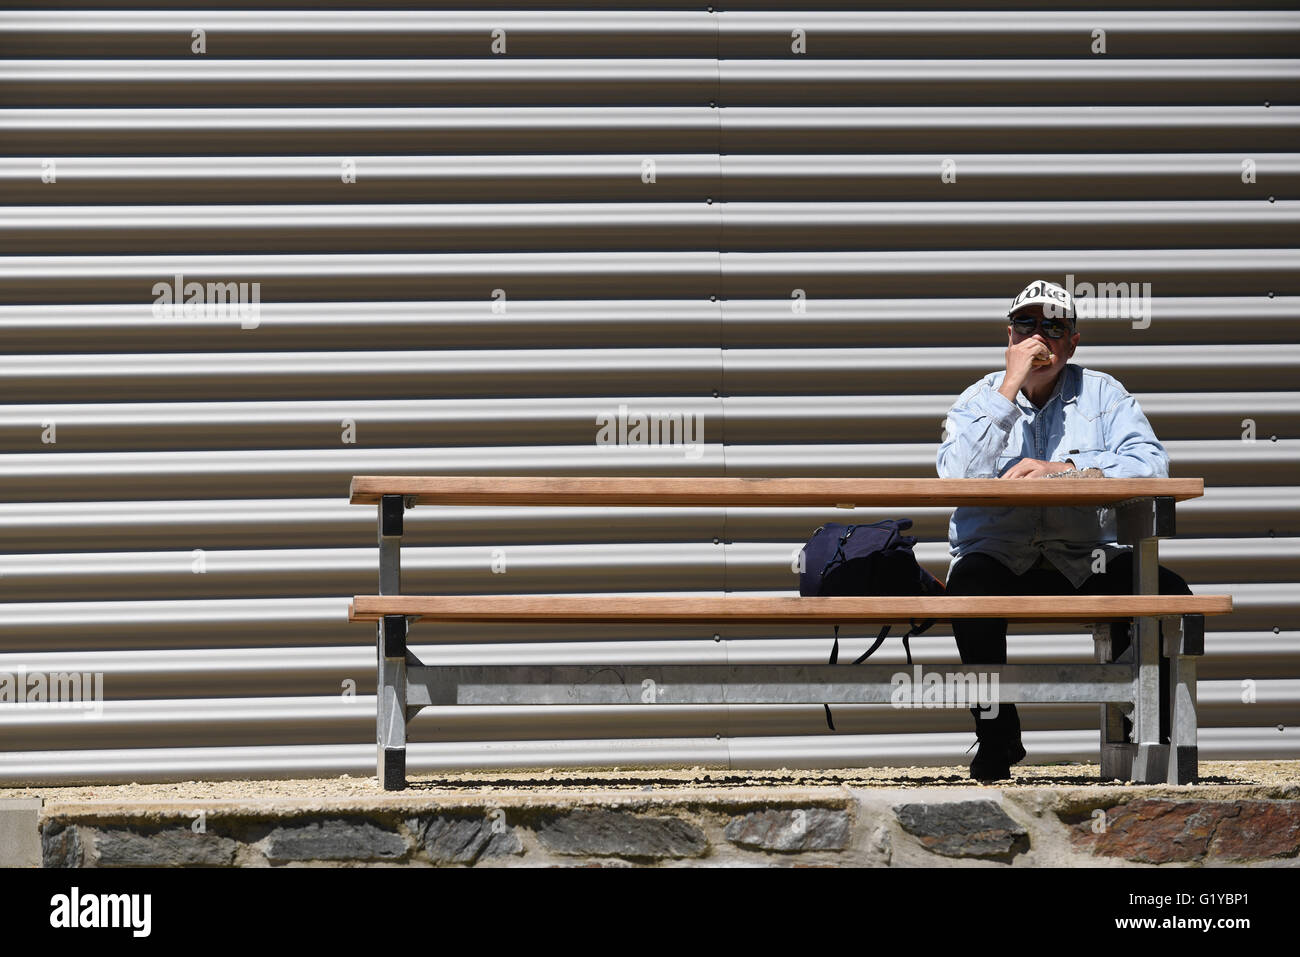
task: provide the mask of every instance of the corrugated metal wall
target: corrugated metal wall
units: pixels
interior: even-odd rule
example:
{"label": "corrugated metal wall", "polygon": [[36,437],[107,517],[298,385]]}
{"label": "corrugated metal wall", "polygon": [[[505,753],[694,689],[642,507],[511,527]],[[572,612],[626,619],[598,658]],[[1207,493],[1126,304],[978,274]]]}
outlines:
{"label": "corrugated metal wall", "polygon": [[[1173,5],[1140,12],[1056,12],[1017,2],[989,10],[660,5],[616,10],[514,3],[495,9],[164,10],[67,9],[0,13],[0,670],[103,672],[103,716],[0,708],[0,782],[46,782],[374,772],[373,629],[346,622],[348,596],[375,591],[374,509],[346,504],[351,474],[412,473],[932,476],[945,410],[967,384],[1002,365],[1005,304],[1030,279],[1151,283],[1152,320],[1083,319],[1077,363],[1112,373],[1137,395],[1181,476],[1204,476],[1208,495],[1180,509],[1179,536],[1161,555],[1200,592],[1231,592],[1238,611],[1211,622],[1200,684],[1203,758],[1300,756],[1300,696],[1300,335],[1300,14]],[[814,510],[424,509],[409,513],[404,591],[792,591],[791,555],[827,514]],[[740,767],[958,762],[973,740],[967,713],[841,707],[832,735],[819,707],[647,708],[428,709],[412,722],[409,768],[715,762]],[[413,650],[428,662],[819,661],[830,643],[776,630],[553,629],[553,643],[510,646],[509,628],[443,631],[455,644],[432,647],[433,627],[416,626]],[[256,320],[154,316],[154,285],[184,280],[262,284]],[[596,417],[619,409],[703,416],[702,449],[598,446]],[[1096,757],[1096,706],[1024,708],[1031,761]],[[1088,659],[1092,642],[1083,632],[1022,628],[1011,639],[1012,660]],[[945,576],[947,509],[913,509],[923,564]],[[922,661],[957,660],[948,630],[915,641]]]}

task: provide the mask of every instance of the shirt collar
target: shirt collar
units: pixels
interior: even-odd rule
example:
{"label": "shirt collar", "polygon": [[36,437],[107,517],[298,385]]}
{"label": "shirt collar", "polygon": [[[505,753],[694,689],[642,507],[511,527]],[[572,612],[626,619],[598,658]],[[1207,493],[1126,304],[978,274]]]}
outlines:
{"label": "shirt collar", "polygon": [[1061,397],[1062,406],[1077,401],[1080,381],[1079,367],[1067,362],[1062,373],[1059,377],[1053,392],[1039,409],[1021,392],[1017,392],[1017,403],[1035,411],[1045,410],[1057,396]]}

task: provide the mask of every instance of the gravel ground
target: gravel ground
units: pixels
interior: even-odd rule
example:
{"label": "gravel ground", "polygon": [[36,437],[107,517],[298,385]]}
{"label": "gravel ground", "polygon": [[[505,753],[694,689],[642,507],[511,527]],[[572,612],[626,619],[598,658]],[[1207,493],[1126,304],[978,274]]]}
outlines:
{"label": "gravel ground", "polygon": [[[48,803],[112,802],[121,803],[198,800],[253,801],[302,800],[314,801],[355,800],[397,793],[413,798],[446,794],[461,799],[504,792],[541,797],[579,791],[623,792],[650,791],[667,796],[699,789],[847,787],[858,788],[975,787],[965,766],[933,768],[776,769],[755,771],[695,767],[687,769],[563,769],[454,772],[411,774],[406,792],[383,792],[372,777],[342,776],[330,779],[188,781],[171,783],[0,788],[0,799],[42,797]],[[1300,761],[1200,762],[1201,780],[1192,793],[1209,798],[1251,788],[1288,788],[1300,798]],[[1028,788],[1133,787],[1122,782],[1099,782],[1097,765],[1061,764],[1014,768],[1015,779],[990,786],[996,789]]]}

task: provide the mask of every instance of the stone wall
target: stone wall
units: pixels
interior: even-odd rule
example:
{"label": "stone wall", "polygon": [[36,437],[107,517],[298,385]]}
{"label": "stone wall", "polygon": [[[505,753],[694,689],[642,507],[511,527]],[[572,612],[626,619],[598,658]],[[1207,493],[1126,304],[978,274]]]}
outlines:
{"label": "stone wall", "polygon": [[1300,850],[1300,787],[1263,790],[1259,794],[1212,799],[1150,788],[995,788],[815,789],[737,795],[733,792],[547,796],[508,794],[490,798],[388,798],[328,806],[233,805],[216,802],[137,807],[45,806],[40,823],[43,866],[578,866],[1079,866],[1298,865]]}

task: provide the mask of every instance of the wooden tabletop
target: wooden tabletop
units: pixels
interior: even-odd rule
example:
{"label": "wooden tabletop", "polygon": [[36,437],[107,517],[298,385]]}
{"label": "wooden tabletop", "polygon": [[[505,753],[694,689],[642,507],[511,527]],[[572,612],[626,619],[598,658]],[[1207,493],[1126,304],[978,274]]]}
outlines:
{"label": "wooden tabletop", "polygon": [[1201,478],[1138,479],[1118,478],[953,479],[919,478],[851,479],[845,478],[736,478],[732,477],[476,476],[354,476],[351,483],[351,504],[378,504],[382,495],[394,494],[415,500],[415,504],[531,506],[699,506],[711,507],[774,506],[834,507],[1107,505],[1134,498],[1164,496],[1180,501],[1204,495],[1204,484]]}

